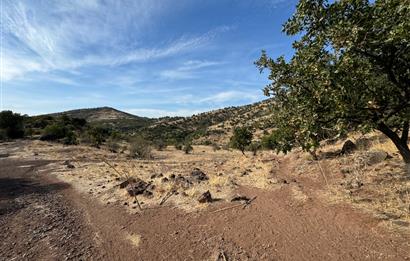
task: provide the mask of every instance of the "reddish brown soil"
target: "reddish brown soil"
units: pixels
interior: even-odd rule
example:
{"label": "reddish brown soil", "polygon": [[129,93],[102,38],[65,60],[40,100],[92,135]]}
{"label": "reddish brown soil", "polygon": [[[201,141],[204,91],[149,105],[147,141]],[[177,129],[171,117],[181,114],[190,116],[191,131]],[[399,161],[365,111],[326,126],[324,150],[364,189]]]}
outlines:
{"label": "reddish brown soil", "polygon": [[[96,200],[77,193],[67,184],[54,180],[46,173],[38,174],[36,168],[48,163],[39,161],[33,162],[0,159],[0,171],[0,260],[200,260],[279,260],[410,260],[409,238],[404,235],[394,234],[380,227],[376,220],[345,205],[327,205],[311,194],[306,202],[302,203],[294,198],[291,193],[291,184],[275,191],[267,191],[250,188],[241,188],[238,192],[249,197],[258,196],[247,208],[238,207],[214,212],[237,203],[215,202],[208,209],[197,212],[187,213],[169,206],[147,209],[136,215],[128,214],[123,206],[115,205],[100,205]],[[134,245],[126,236],[134,233],[142,238],[138,246]],[[311,190],[309,182],[302,180],[298,184],[307,194]],[[288,170],[285,166],[281,175],[285,177]],[[32,167],[19,167],[32,164]]]}

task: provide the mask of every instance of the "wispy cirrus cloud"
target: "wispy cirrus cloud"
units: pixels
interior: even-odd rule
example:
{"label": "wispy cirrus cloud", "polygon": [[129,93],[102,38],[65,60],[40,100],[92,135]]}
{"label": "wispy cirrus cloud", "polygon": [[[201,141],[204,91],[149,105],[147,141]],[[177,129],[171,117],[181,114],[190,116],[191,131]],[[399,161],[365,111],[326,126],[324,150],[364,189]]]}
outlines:
{"label": "wispy cirrus cloud", "polygon": [[199,70],[207,68],[212,67],[218,66],[224,64],[223,62],[212,61],[190,60],[185,62],[184,61],[183,65],[178,67],[174,69],[168,69],[161,72],[160,75],[162,78],[171,80],[192,79],[200,77],[200,72]]}
{"label": "wispy cirrus cloud", "polygon": [[160,3],[148,0],[134,1],[99,1],[95,0],[89,1],[53,1],[30,3],[31,2],[6,0],[1,21],[3,33],[5,34],[3,46],[3,80],[9,80],[20,77],[29,72],[45,72],[53,70],[69,70],[89,66],[119,66],[130,63],[150,61],[167,57],[194,50],[203,46],[214,38],[218,34],[226,31],[230,28],[225,26],[218,27],[200,35],[183,35],[173,40],[149,46],[142,44],[143,37],[142,30],[149,28],[149,21],[153,19],[165,9],[170,7],[171,1],[164,1]]}

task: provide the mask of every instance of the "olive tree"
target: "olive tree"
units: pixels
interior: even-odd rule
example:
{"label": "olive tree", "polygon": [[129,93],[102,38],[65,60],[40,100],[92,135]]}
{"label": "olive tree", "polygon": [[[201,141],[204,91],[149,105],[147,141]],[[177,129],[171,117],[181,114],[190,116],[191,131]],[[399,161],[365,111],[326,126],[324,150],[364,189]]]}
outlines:
{"label": "olive tree", "polygon": [[374,1],[356,0],[329,1],[323,0],[300,0],[292,17],[284,24],[283,31],[287,34],[298,38],[293,44],[294,56],[286,60],[284,56],[274,59],[270,58],[264,51],[256,64],[261,71],[265,69],[270,71],[269,78],[271,82],[264,89],[265,95],[272,97],[275,111],[274,119],[278,138],[274,143],[285,152],[295,146],[300,146],[309,152],[318,147],[320,141],[332,135],[344,134],[350,131],[361,131],[365,133],[374,130],[379,130],[392,140],[406,163],[410,163],[410,150],[408,144],[410,113],[410,3],[406,0],[378,0]]}

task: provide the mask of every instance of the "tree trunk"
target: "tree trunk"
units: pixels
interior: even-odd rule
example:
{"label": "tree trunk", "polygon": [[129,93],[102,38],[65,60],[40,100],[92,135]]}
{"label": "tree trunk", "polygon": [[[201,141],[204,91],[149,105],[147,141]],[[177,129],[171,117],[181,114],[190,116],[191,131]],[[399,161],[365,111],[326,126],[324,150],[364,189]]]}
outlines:
{"label": "tree trunk", "polygon": [[407,139],[402,139],[403,137],[407,137],[408,133],[407,129],[407,133],[403,133],[401,138],[393,131],[383,123],[380,123],[378,127],[379,130],[388,137],[390,138],[395,145],[399,151],[403,159],[406,164],[410,164],[410,150],[407,143]]}

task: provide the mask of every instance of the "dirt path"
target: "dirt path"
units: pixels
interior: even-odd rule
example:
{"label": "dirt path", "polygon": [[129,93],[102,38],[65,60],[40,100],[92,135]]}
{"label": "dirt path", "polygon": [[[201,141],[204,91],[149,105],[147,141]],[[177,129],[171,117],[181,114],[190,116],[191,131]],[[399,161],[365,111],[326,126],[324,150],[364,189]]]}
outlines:
{"label": "dirt path", "polygon": [[[274,191],[267,191],[250,188],[242,188],[237,192],[250,197],[258,196],[250,206],[244,209],[240,207],[214,212],[234,203],[218,202],[214,203],[206,210],[189,213],[184,212],[170,206],[144,210],[141,214],[131,215],[126,212],[124,206],[116,205],[99,205],[97,201],[75,192],[69,185],[53,179],[46,173],[39,174],[35,169],[48,163],[44,161],[17,161],[3,158],[0,162],[0,252],[0,260],[192,260],[219,260],[224,260],[224,256],[229,260],[410,260],[409,240],[402,235],[394,235],[377,226],[377,222],[367,215],[360,213],[345,205],[330,206],[323,203],[312,195],[299,200],[292,194],[298,185],[303,188],[304,184],[290,184]],[[281,169],[286,172],[289,168],[285,166]]]}

